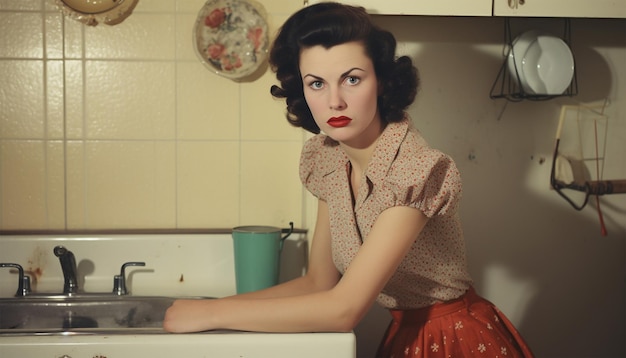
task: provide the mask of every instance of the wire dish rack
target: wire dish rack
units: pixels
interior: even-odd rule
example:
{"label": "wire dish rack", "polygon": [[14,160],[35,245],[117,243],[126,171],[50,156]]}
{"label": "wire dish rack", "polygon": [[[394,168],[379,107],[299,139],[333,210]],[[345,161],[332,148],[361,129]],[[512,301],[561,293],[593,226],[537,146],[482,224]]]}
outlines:
{"label": "wire dish rack", "polygon": [[[510,53],[513,49],[513,35],[512,37],[510,18],[505,18],[504,25],[504,44],[503,51],[504,61],[491,88],[490,95],[490,99],[498,99],[503,98],[512,102],[519,102],[525,100],[539,101],[548,100],[558,97],[562,97],[567,96],[571,97],[578,94],[578,88],[576,71],[578,71],[575,64],[572,80],[570,84],[562,94],[539,94],[529,93],[525,91],[520,79],[519,73],[516,68],[515,75],[510,72],[507,65]],[[565,18],[564,21],[562,40],[571,48],[571,24],[569,18]]]}

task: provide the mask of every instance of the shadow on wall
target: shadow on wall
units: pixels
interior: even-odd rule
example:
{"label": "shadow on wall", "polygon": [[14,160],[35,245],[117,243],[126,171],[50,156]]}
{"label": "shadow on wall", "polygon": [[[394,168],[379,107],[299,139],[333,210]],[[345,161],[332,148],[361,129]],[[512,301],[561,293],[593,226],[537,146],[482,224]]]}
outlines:
{"label": "shadow on wall", "polygon": [[557,201],[519,189],[525,185],[524,181],[514,177],[523,173],[510,171],[498,178],[477,183],[475,178],[466,179],[466,186],[478,193],[490,191],[492,195],[487,196],[475,195],[481,199],[480,212],[465,205],[464,217],[471,269],[476,282],[477,290],[496,303],[514,322],[539,357],[624,357],[623,339],[626,333],[624,326],[624,240],[626,232],[617,221],[625,213],[617,211],[605,215],[610,236],[601,238],[598,222],[588,213],[576,212],[564,202]]}
{"label": "shadow on wall", "polygon": [[[579,19],[572,21],[573,51],[576,57],[579,93],[574,99],[563,98],[542,102],[507,103],[503,100],[490,100],[488,96],[502,61],[503,19],[406,17],[379,16],[376,22],[395,33],[399,43],[399,52],[412,56],[421,73],[422,87],[416,102],[409,111],[416,125],[431,145],[451,155],[456,161],[464,180],[464,196],[460,209],[466,236],[470,269],[478,291],[501,308],[519,329],[538,357],[621,357],[626,355],[626,348],[623,342],[626,335],[626,284],[624,278],[626,243],[626,197],[622,195],[605,196],[601,200],[609,236],[602,237],[593,204],[578,213],[549,188],[549,175],[555,133],[561,104],[601,100],[612,95],[616,102],[619,78],[612,66],[624,66],[607,61],[607,57],[623,59],[619,52],[599,53],[597,48],[626,48],[625,21]],[[376,305],[356,329],[359,357],[372,357],[389,320],[388,312]],[[535,28],[536,21],[563,24],[561,20],[535,19],[525,26]],[[607,153],[617,158],[620,153]]]}
{"label": "shadow on wall", "polygon": [[[494,139],[492,145],[482,147],[472,164],[468,160],[460,164],[466,189],[462,217],[465,224],[470,263],[478,290],[504,309],[540,357],[623,357],[626,353],[624,338],[626,334],[626,287],[624,279],[626,228],[626,195],[603,196],[600,201],[609,235],[602,238],[598,217],[592,199],[584,211],[577,212],[549,188],[549,172],[560,103],[592,102],[612,97],[614,102],[620,97],[615,92],[617,75],[611,65],[594,47],[626,47],[626,38],[602,40],[602,28],[595,32],[588,32],[573,45],[578,67],[579,95],[572,99],[565,98],[544,103],[524,103],[509,105],[500,119],[501,127],[523,122],[529,129],[518,128],[518,135],[508,136],[509,144]],[[505,151],[506,146],[516,146],[519,153]],[[621,153],[607,153],[617,163]],[[621,121],[619,127],[624,128],[624,118],[613,117],[612,121]],[[597,24],[597,20],[581,26],[590,29]],[[613,31],[624,30],[623,20]],[[607,140],[620,140],[616,135]]]}

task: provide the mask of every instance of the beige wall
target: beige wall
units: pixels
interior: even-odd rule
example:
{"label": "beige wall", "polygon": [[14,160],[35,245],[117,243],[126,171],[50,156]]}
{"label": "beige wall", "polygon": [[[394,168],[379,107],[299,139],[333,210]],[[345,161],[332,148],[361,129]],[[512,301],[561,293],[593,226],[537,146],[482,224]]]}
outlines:
{"label": "beige wall", "polygon": [[[119,25],[89,27],[61,15],[52,0],[0,0],[0,9],[0,229],[194,228],[229,227],[240,224],[303,225],[303,192],[296,172],[303,133],[285,123],[283,103],[272,99],[268,91],[275,77],[269,70],[253,81],[239,83],[214,74],[199,61],[192,47],[192,28],[204,0],[140,0],[132,15]],[[302,5],[299,1],[277,0],[264,4],[272,33],[290,13]]]}

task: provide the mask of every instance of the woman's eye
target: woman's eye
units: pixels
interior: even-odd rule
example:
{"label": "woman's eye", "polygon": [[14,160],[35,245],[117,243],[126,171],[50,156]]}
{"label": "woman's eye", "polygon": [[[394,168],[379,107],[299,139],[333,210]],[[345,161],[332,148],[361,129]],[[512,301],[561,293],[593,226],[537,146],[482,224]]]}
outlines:
{"label": "woman's eye", "polygon": [[321,81],[314,81],[309,84],[309,86],[313,89],[319,89],[323,87],[323,82]]}
{"label": "woman's eye", "polygon": [[350,76],[346,77],[346,83],[350,85],[355,85],[359,83],[360,81],[361,80],[357,77],[353,76]]}

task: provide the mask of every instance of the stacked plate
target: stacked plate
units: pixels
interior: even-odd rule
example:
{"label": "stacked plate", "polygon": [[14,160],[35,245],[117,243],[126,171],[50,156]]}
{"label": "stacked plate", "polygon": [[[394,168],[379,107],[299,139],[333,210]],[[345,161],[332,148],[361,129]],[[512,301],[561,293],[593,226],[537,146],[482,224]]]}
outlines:
{"label": "stacked plate", "polygon": [[574,59],[569,47],[562,39],[533,30],[522,33],[514,40],[507,60],[508,69],[514,79],[518,79],[525,93],[541,95],[560,95],[570,86],[574,73]]}

